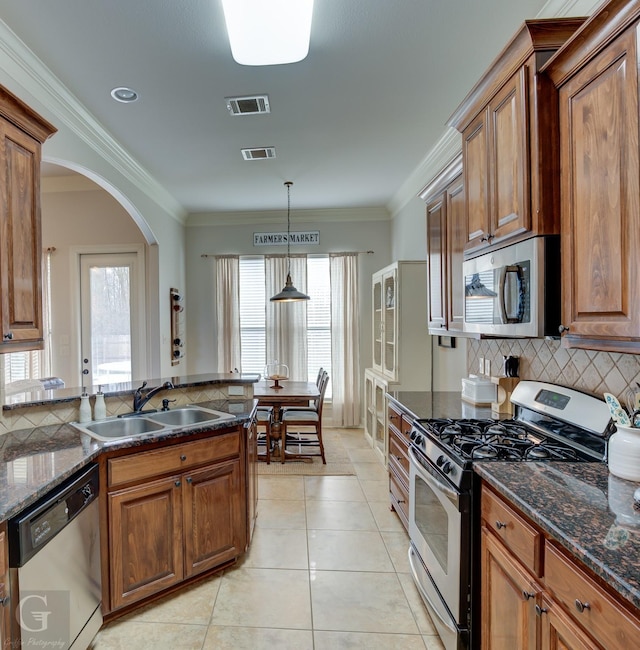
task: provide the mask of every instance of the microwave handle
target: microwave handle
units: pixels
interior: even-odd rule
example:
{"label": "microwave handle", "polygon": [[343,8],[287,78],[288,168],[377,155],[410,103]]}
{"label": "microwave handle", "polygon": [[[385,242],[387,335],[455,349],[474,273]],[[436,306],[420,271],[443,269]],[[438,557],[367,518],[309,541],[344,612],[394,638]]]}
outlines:
{"label": "microwave handle", "polygon": [[[518,265],[510,265],[502,268],[500,276],[499,285],[501,320],[502,324],[513,323],[517,323],[521,322],[524,315],[525,305],[525,297],[524,274],[522,268]],[[519,302],[518,307],[517,317],[509,319],[506,313],[505,297],[506,279],[508,273],[515,273],[518,283],[518,298]]]}

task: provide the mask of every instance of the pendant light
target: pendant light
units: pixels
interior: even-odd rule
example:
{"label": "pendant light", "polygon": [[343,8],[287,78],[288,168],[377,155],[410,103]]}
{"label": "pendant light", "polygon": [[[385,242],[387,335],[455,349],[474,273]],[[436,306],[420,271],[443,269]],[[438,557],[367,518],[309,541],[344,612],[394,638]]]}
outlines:
{"label": "pendant light", "polygon": [[293,285],[290,273],[290,190],[293,182],[287,180],[284,184],[287,188],[287,274],[285,286],[280,292],[269,299],[273,302],[293,302],[310,300],[309,296],[297,290]]}

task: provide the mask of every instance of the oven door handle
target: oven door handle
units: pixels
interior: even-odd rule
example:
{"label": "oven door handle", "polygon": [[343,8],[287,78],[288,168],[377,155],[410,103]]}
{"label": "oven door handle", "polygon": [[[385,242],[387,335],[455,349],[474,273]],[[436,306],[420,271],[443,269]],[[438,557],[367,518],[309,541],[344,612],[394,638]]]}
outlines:
{"label": "oven door handle", "polygon": [[411,462],[415,467],[420,477],[434,489],[447,495],[448,497],[457,502],[460,496],[460,493],[439,481],[429,473],[424,470],[421,462],[416,455],[412,447],[409,447],[409,457]]}
{"label": "oven door handle", "polygon": [[[435,614],[443,626],[453,634],[457,636],[458,632],[457,628],[450,621],[445,619],[439,610],[439,609],[423,588],[419,580],[414,579],[414,583],[425,601],[430,604],[430,613]],[[409,562],[412,574],[416,577],[417,573],[414,563],[414,554],[412,553],[412,549],[410,546],[408,555],[409,557]]]}

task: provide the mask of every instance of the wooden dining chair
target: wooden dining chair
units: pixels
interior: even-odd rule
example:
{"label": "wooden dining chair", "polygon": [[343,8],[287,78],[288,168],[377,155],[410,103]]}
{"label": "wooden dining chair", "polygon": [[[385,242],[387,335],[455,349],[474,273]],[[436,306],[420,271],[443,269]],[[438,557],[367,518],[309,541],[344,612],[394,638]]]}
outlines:
{"label": "wooden dining chair", "polygon": [[[324,465],[326,462],[322,434],[322,414],[325,395],[329,379],[328,373],[324,371],[319,388],[319,396],[314,401],[314,405],[306,408],[287,407],[281,413],[281,463],[285,462],[287,445],[297,446],[301,453],[289,455],[301,457],[320,456]],[[311,447],[318,447],[319,453],[302,453],[302,450]],[[304,432],[298,431],[299,428],[304,428]]]}
{"label": "wooden dining chair", "polygon": [[270,464],[270,459],[272,440],[272,429],[274,408],[271,406],[258,406],[256,410],[257,442],[260,447],[264,441],[265,447],[265,451],[264,458],[267,464]]}

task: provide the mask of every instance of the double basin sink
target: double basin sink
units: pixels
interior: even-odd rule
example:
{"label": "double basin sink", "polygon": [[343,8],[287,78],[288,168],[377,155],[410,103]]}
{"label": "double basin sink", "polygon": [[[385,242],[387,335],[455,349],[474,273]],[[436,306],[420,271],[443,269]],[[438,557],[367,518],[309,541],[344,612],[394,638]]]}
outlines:
{"label": "double basin sink", "polygon": [[151,433],[168,432],[190,426],[212,424],[225,420],[234,419],[235,415],[198,406],[187,406],[171,410],[154,412],[146,412],[119,417],[112,417],[102,420],[83,424],[75,422],[70,423],[79,431],[87,434],[96,440],[105,442],[140,436]]}

